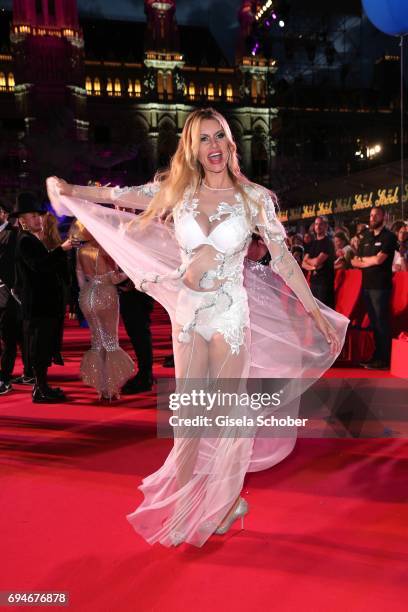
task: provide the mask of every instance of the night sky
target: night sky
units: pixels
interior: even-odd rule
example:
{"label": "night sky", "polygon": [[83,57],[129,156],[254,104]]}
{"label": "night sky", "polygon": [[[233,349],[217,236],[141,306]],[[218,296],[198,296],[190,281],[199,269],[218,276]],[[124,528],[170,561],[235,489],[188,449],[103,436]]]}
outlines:
{"label": "night sky", "polygon": [[[238,25],[237,13],[243,0],[177,0],[176,16],[178,23],[185,24],[208,25],[230,60],[233,58]],[[94,13],[109,17],[117,17],[141,21],[145,21],[144,0],[107,0],[79,0],[78,5],[81,11]]]}
{"label": "night sky", "polygon": [[[242,0],[177,0],[177,23],[184,24],[209,25],[215,36],[226,54],[232,59],[233,55],[238,25],[237,14]],[[78,6],[81,13],[102,17],[126,19],[141,21],[145,20],[143,0],[78,0]],[[12,8],[12,0],[0,0],[0,6],[8,9]]]}
{"label": "night sky", "polygon": [[[180,24],[208,25],[210,28],[229,61],[233,63],[239,24],[237,14],[243,0],[177,0],[177,19]],[[79,13],[106,18],[111,18],[141,21],[145,21],[144,8],[144,0],[78,0]],[[367,64],[360,75],[361,80],[369,79],[370,69],[373,63],[383,52],[398,53],[396,37],[386,37],[372,27],[364,38],[362,53]],[[348,14],[359,14],[361,10],[361,0],[330,0],[330,13],[340,13],[345,10]],[[307,5],[310,12],[320,15],[324,7],[327,10],[327,0],[308,0]],[[290,0],[290,4],[293,10],[304,12],[306,0]],[[12,8],[12,0],[0,0],[0,6],[8,9]],[[350,41],[353,37],[358,47],[359,32],[350,30]],[[279,52],[275,55],[280,60]]]}

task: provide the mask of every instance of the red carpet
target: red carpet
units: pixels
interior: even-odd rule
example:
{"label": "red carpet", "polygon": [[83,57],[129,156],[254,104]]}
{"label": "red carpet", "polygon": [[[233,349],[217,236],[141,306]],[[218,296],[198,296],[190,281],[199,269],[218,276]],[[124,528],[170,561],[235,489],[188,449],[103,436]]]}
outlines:
{"label": "red carpet", "polygon": [[[179,611],[191,609],[235,612],[261,610],[322,612],[333,611],[405,611],[408,558],[407,511],[408,444],[400,439],[338,440],[300,439],[292,455],[273,469],[248,476],[244,491],[251,508],[242,532],[235,528],[225,536],[213,537],[201,550],[184,545],[174,550],[146,544],[132,529],[124,517],[142,501],[137,487],[142,477],[159,468],[169,449],[170,441],[156,440],[153,394],[127,399],[111,405],[98,405],[93,390],[85,388],[78,379],[79,358],[88,343],[88,332],[69,325],[65,338],[66,367],[53,367],[52,375],[68,392],[73,401],[66,405],[32,405],[29,390],[21,388],[1,398],[1,531],[2,565],[0,591],[70,591],[70,611]],[[158,313],[154,324],[155,356],[158,364],[170,349],[169,329],[164,317]],[[158,376],[172,372],[157,365],[155,372]]]}

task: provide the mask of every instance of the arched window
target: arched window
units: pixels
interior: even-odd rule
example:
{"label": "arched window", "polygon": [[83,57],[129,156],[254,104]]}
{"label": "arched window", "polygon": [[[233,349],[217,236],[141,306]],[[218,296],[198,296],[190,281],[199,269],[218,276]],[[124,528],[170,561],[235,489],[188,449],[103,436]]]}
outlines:
{"label": "arched window", "polygon": [[14,89],[15,83],[14,74],[10,72],[8,75],[8,85],[9,89]]}
{"label": "arched window", "polygon": [[128,94],[131,98],[133,95],[133,84],[131,79],[128,79]]}
{"label": "arched window", "polygon": [[191,100],[194,100],[195,98],[196,89],[195,88],[195,84],[192,82],[190,82],[188,89],[188,93]]}
{"label": "arched window", "polygon": [[233,100],[233,89],[231,84],[229,84],[227,85],[226,94],[227,100],[228,102],[232,102]]}
{"label": "arched window", "polygon": [[255,100],[256,100],[258,93],[258,78],[255,76],[253,76],[251,82],[251,97]]}
{"label": "arched window", "polygon": [[55,0],[49,0],[48,5],[48,13],[50,17],[55,17],[56,12],[55,9]]}
{"label": "arched window", "polygon": [[222,95],[222,86],[223,85],[219,84],[218,89],[218,95],[221,99]]}
{"label": "arched window", "polygon": [[113,94],[113,90],[112,79],[110,78],[107,79],[107,84],[106,89],[109,96],[112,96]]}
{"label": "arched window", "polygon": [[89,95],[93,94],[92,93],[92,81],[90,77],[86,77],[86,93]]}
{"label": "arched window", "polygon": [[101,87],[100,80],[97,76],[94,80],[94,94],[100,96],[101,94]]}
{"label": "arched window", "polygon": [[139,79],[138,78],[135,82],[134,89],[136,98],[141,96],[142,89],[141,91],[141,83]]}
{"label": "arched window", "polygon": [[159,95],[163,94],[164,88],[163,78],[163,74],[162,71],[158,71],[157,76],[157,91]]}
{"label": "arched window", "polygon": [[214,100],[214,87],[212,83],[211,82],[208,86],[208,99],[210,100]]}
{"label": "arched window", "polygon": [[173,84],[172,75],[171,71],[167,71],[164,76],[164,88],[167,93],[169,97],[171,97],[173,93]]}
{"label": "arched window", "polygon": [[36,7],[36,11],[37,15],[41,16],[43,12],[42,1],[43,0],[36,0],[36,4],[35,2]]}
{"label": "arched window", "polygon": [[119,79],[117,77],[115,80],[114,88],[115,96],[120,96],[121,94],[121,84]]}
{"label": "arched window", "polygon": [[5,74],[2,72],[0,72],[0,87],[1,89],[5,89],[6,87],[6,81]]}

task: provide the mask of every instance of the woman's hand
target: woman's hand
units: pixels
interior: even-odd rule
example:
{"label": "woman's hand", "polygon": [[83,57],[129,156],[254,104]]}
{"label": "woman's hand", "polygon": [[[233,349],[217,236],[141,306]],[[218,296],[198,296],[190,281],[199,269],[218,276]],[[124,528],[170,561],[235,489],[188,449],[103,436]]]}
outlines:
{"label": "woman's hand", "polygon": [[156,218],[155,216],[155,220],[161,224],[166,225],[173,221],[173,211],[170,207],[165,207],[158,211]]}
{"label": "woman's hand", "polygon": [[74,239],[70,238],[66,240],[61,244],[62,251],[70,251],[71,249],[76,247],[76,242]]}
{"label": "woman's hand", "polygon": [[330,346],[330,352],[333,354],[338,354],[341,348],[340,345],[340,341],[337,334],[335,330],[325,316],[321,313],[320,309],[316,309],[310,313],[313,317],[316,325],[319,330],[324,336],[326,340]]}
{"label": "woman's hand", "polygon": [[113,271],[112,274],[111,279],[113,284],[118,285],[128,279],[128,276],[123,272],[117,271]]}
{"label": "woman's hand", "polygon": [[63,179],[55,176],[52,178],[54,182],[55,189],[59,195],[66,196],[72,196],[73,190],[73,185],[72,185],[68,183]]}

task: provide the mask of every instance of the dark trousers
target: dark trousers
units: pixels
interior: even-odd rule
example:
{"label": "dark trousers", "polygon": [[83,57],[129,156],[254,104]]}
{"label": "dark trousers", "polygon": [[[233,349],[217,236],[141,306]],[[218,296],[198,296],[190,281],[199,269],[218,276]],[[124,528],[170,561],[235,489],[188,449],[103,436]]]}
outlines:
{"label": "dark trousers", "polygon": [[314,285],[312,281],[310,286],[313,296],[319,300],[323,303],[333,309],[335,305],[334,286],[332,283],[322,284],[315,284]]}
{"label": "dark trousers", "polygon": [[373,329],[375,346],[375,350],[372,359],[383,361],[388,364],[390,363],[391,351],[391,342],[390,307],[391,289],[363,289],[363,295],[371,325]]}
{"label": "dark trousers", "polygon": [[125,328],[133,347],[136,357],[139,371],[141,375],[151,375],[153,363],[153,358],[152,339],[150,325],[151,324],[150,315],[153,308],[153,300],[147,295],[136,290],[132,290],[127,292],[119,291],[120,307],[120,311]]}
{"label": "dark trousers", "polygon": [[23,321],[24,340],[30,364],[35,372],[46,370],[51,364],[52,359],[55,353],[56,348],[59,344],[60,339],[59,335],[60,325],[60,319],[56,317],[55,318],[45,317],[39,317]]}
{"label": "dark trousers", "polygon": [[14,299],[10,297],[5,308],[0,310],[0,337],[2,346],[1,359],[0,379],[8,383],[12,376],[14,368],[17,352],[17,347],[20,347],[24,366],[24,370],[23,374],[28,377],[32,377],[32,371],[29,362],[26,345],[23,336],[23,324],[21,316],[20,307]]}

